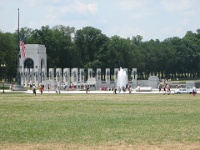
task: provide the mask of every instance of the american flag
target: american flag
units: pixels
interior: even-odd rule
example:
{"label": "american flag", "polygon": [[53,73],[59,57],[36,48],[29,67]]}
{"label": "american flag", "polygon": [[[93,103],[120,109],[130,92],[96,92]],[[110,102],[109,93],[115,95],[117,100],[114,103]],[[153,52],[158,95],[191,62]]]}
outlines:
{"label": "american flag", "polygon": [[26,58],[25,47],[24,40],[23,42],[22,38],[20,38],[20,48],[21,54],[23,58]]}

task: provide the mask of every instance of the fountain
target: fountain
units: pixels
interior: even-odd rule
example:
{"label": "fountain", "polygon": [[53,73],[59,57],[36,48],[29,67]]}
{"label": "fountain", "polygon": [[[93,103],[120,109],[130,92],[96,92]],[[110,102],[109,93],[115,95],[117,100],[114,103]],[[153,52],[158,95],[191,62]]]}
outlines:
{"label": "fountain", "polygon": [[126,71],[124,70],[120,67],[120,71],[119,69],[117,76],[118,74],[117,81],[117,86],[120,87],[124,87],[122,86],[126,87],[126,85],[128,82],[128,77]]}

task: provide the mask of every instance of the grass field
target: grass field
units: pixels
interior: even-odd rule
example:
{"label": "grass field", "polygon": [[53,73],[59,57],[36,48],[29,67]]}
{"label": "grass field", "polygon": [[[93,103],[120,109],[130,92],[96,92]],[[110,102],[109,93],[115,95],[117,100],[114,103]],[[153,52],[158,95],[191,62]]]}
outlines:
{"label": "grass field", "polygon": [[0,149],[35,149],[39,150],[68,149],[97,149],[101,150],[106,149],[113,150],[130,149],[185,149],[200,149],[200,100],[199,95],[171,95],[149,94],[62,94],[58,95],[54,94],[47,94],[35,96],[31,94],[7,94],[0,94]]}

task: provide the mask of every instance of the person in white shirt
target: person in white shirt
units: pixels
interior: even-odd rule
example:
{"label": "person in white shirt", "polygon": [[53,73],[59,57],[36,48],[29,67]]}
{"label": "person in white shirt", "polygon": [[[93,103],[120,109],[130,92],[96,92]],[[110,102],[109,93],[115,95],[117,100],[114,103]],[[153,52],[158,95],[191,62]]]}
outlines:
{"label": "person in white shirt", "polygon": [[197,93],[196,87],[193,87],[193,95],[194,97]]}

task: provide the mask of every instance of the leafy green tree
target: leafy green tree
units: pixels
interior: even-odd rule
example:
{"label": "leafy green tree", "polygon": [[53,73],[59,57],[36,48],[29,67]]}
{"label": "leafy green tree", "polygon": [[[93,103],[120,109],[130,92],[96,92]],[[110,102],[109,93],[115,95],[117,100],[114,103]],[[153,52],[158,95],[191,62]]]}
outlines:
{"label": "leafy green tree", "polygon": [[5,78],[9,80],[9,82],[12,82],[12,80],[15,76],[16,78],[17,68],[17,63],[18,45],[17,40],[15,35],[10,33],[4,33],[0,32],[0,57],[0,64],[5,64],[6,66],[2,68],[1,66],[0,70],[1,69],[0,77],[3,78]]}
{"label": "leafy green tree", "polygon": [[101,31],[92,27],[83,27],[85,28],[76,31],[74,40],[77,52],[79,52],[80,60],[81,62],[80,67],[88,68],[91,67],[98,67],[98,65],[102,66],[102,62],[100,62],[100,56],[99,56],[102,51],[101,52],[102,48],[101,47],[106,43],[108,39],[105,35],[101,33]]}

